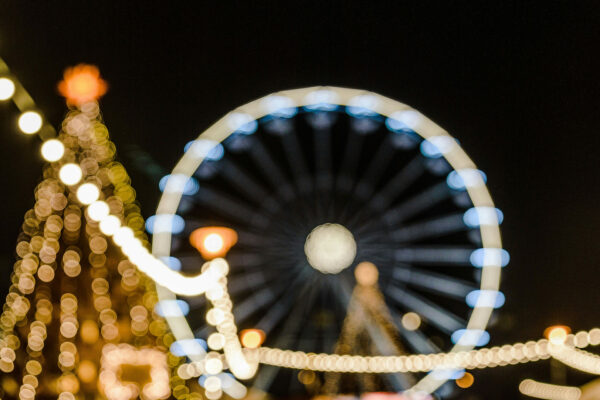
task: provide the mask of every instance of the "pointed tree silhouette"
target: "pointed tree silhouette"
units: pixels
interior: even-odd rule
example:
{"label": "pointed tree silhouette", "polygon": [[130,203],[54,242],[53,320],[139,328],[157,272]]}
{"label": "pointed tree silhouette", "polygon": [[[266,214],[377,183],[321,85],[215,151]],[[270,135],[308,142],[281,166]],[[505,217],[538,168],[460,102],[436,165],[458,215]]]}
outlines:
{"label": "pointed tree silhouette", "polygon": [[[135,199],[135,193],[125,168],[115,160],[115,145],[110,141],[96,100],[106,91],[106,85],[95,66],[80,65],[66,71],[65,78],[59,87],[70,106],[56,140],[45,142],[41,152],[49,162],[43,167],[43,181],[35,188],[35,204],[25,214],[21,232],[17,238],[16,257],[10,287],[0,318],[0,368],[1,398],[27,400],[36,398],[126,400],[131,398],[162,399],[171,396],[171,384],[177,398],[199,399],[200,395],[189,390],[183,381],[173,372],[183,359],[166,352],[174,339],[167,329],[167,325],[155,310],[157,299],[153,282],[138,271],[102,232],[84,206],[98,197],[109,205],[110,213],[119,217],[123,226],[129,226],[143,243],[149,246],[144,230],[145,223]],[[21,109],[19,102],[24,96],[34,103],[14,77],[16,89],[14,103]],[[43,131],[48,139],[48,130],[45,123]]]}

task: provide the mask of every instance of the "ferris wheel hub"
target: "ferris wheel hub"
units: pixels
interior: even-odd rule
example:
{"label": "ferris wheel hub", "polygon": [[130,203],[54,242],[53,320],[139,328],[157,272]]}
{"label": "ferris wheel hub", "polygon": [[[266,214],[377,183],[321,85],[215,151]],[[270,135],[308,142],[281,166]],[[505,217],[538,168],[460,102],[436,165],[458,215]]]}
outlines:
{"label": "ferris wheel hub", "polygon": [[357,246],[353,235],[347,228],[339,224],[333,223],[325,223],[314,228],[306,238],[304,249],[309,264],[315,269],[323,273],[330,274],[336,274],[340,272],[351,265],[355,259]]}

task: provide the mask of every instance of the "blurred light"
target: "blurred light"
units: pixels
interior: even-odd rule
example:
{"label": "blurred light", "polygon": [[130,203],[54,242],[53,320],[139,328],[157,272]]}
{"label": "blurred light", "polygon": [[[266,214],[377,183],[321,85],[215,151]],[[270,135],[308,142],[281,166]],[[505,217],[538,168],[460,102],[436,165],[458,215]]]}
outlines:
{"label": "blurred light", "polygon": [[523,394],[527,396],[543,399],[560,400],[576,400],[580,399],[582,394],[581,389],[574,387],[557,385],[538,382],[531,379],[524,379],[519,385],[519,391]]}
{"label": "blurred light", "polygon": [[189,238],[190,242],[201,254],[205,260],[210,260],[216,258],[225,256],[230,249],[237,241],[237,233],[232,229],[224,227],[203,227],[195,230],[191,233]]}
{"label": "blurred light", "polygon": [[59,177],[61,181],[67,185],[73,185],[77,183],[81,180],[82,176],[82,171],[79,165],[73,163],[69,163],[62,166],[59,172]]}
{"label": "blurred light", "polygon": [[454,146],[456,146],[456,140],[451,137],[442,135],[440,136],[433,136],[421,142],[421,152],[425,157],[432,158],[438,158],[451,151]]}
{"label": "blurred light", "polygon": [[182,193],[185,195],[192,195],[196,194],[199,190],[199,185],[197,181],[192,177],[188,177],[182,174],[177,174],[171,175],[169,174],[160,179],[159,184],[159,189],[164,192],[166,189],[167,193],[172,192]]}
{"label": "blurred light", "polygon": [[456,379],[456,385],[461,388],[468,388],[472,386],[474,382],[474,378],[472,374],[468,372],[465,372],[463,376],[459,378]]}
{"label": "blurred light", "polygon": [[341,225],[330,223],[325,223],[314,228],[307,237],[304,247],[305,254],[310,265],[321,272],[328,274],[335,274],[340,272],[352,264],[356,255],[356,243],[352,234],[348,229]]}
{"label": "blurred light", "polygon": [[372,117],[378,115],[378,113],[372,110],[379,104],[379,100],[375,95],[365,94],[356,96],[350,99],[349,104],[346,108],[346,112],[350,115],[357,118]]}
{"label": "blurred light", "polygon": [[258,126],[258,122],[251,116],[247,114],[243,113],[235,112],[230,113],[226,116],[229,128],[235,133],[246,135],[251,135],[257,130]]}
{"label": "blurred light", "polygon": [[223,365],[222,361],[218,358],[206,358],[205,361],[204,365],[206,373],[210,375],[215,375],[220,373],[223,369]]}
{"label": "blurred light", "polygon": [[60,160],[64,154],[65,149],[63,143],[59,140],[55,139],[51,139],[44,142],[41,148],[41,153],[44,159],[50,162],[52,162]]}
{"label": "blurred light", "polygon": [[262,330],[256,329],[247,329],[241,331],[240,335],[240,339],[243,346],[247,348],[257,348],[263,343],[265,338],[265,334]]}
{"label": "blurred light", "polygon": [[492,248],[480,248],[473,251],[470,256],[470,263],[475,267],[481,268],[485,266],[499,266],[504,267],[508,264],[510,260],[510,256],[508,252],[504,249]]}
{"label": "blurred light", "polygon": [[373,263],[364,261],[358,264],[355,268],[354,274],[356,280],[360,285],[365,286],[373,286],[377,284],[379,275],[377,267]]}
{"label": "blurred light", "polygon": [[303,107],[309,111],[332,111],[336,110],[339,106],[337,105],[338,97],[336,93],[330,90],[323,89],[311,92],[307,95],[305,100],[307,104]]}
{"label": "blurred light", "polygon": [[113,215],[108,215],[100,221],[99,227],[101,232],[107,235],[113,235],[119,228],[121,224],[121,222],[118,217],[117,217]]}
{"label": "blurred light", "polygon": [[218,377],[214,376],[212,376],[205,379],[204,384],[204,388],[209,392],[215,392],[221,390],[221,381]]}
{"label": "blurred light", "polygon": [[447,178],[447,183],[450,188],[456,190],[464,190],[468,187],[473,187],[483,183],[487,183],[487,177],[484,172],[479,170],[473,169],[462,169],[462,170],[450,172]]}
{"label": "blurred light", "polygon": [[85,205],[89,205],[95,202],[99,198],[100,192],[98,188],[95,184],[89,183],[85,183],[78,187],[76,194],[79,201]]}
{"label": "blurred light", "polygon": [[105,81],[100,78],[100,73],[97,67],[91,65],[81,64],[74,67],[66,69],[64,73],[64,79],[60,82],[58,87],[60,94],[66,98],[69,103],[79,105],[87,102],[96,100],[107,92],[107,85]]}
{"label": "blurred light", "polygon": [[180,271],[182,267],[181,261],[178,258],[170,256],[168,257],[159,257],[161,261],[167,265],[170,269],[176,271]]}
{"label": "blurred light", "polygon": [[207,349],[206,343],[204,340],[197,338],[193,339],[188,339],[178,340],[172,343],[169,350],[172,354],[179,357],[186,356],[200,356],[204,355]]}
{"label": "blurred light", "polygon": [[270,95],[262,99],[261,105],[266,112],[271,115],[278,118],[290,118],[297,114],[298,111],[294,102],[291,98],[285,96],[277,95]]}
{"label": "blurred light", "polygon": [[452,333],[451,337],[451,341],[456,344],[467,346],[485,346],[488,342],[489,344],[490,336],[487,331],[476,329],[460,329]]}
{"label": "blurred light", "polygon": [[222,334],[217,332],[213,332],[208,336],[207,341],[208,347],[212,349],[213,350],[220,350],[224,347],[226,340],[225,336]]}
{"label": "blurred light", "polygon": [[203,240],[203,245],[207,252],[214,253],[221,251],[222,250],[224,245],[224,241],[223,239],[219,234],[215,233],[211,233],[205,237],[204,242]]}
{"label": "blurred light", "polygon": [[146,230],[152,234],[166,232],[170,232],[174,234],[178,234],[182,232],[185,227],[185,223],[184,219],[180,216],[175,214],[157,214],[159,215],[154,215],[148,218],[146,222]]}
{"label": "blurred light", "polygon": [[430,373],[435,379],[444,381],[452,379],[457,379],[463,376],[465,372],[464,369],[453,369],[442,368],[436,369],[431,371]]}
{"label": "blurred light", "polygon": [[547,328],[544,332],[544,336],[552,343],[557,345],[561,345],[565,343],[567,337],[571,330],[568,326],[560,325],[556,325]]}
{"label": "blurred light", "polygon": [[9,99],[13,96],[15,91],[15,87],[14,83],[11,79],[4,77],[0,79],[0,101],[8,100]]}
{"label": "blurred light", "polygon": [[103,201],[96,201],[88,206],[87,210],[88,214],[92,220],[96,221],[100,221],[109,215],[110,210],[108,204]]}
{"label": "blurred light", "polygon": [[405,329],[409,331],[414,331],[418,329],[420,327],[421,323],[421,319],[419,315],[413,312],[410,312],[406,313],[402,316],[401,323],[404,328]]}
{"label": "blurred light", "polygon": [[422,114],[415,110],[405,110],[403,111],[398,111],[391,114],[386,122],[387,127],[394,131],[407,128],[414,132],[421,122],[423,118]]}
{"label": "blurred light", "polygon": [[38,112],[32,111],[29,111],[22,113],[18,120],[18,124],[19,128],[23,133],[28,134],[33,134],[37,132],[41,129],[43,120],[41,116]]}
{"label": "blurred light", "polygon": [[197,139],[187,143],[184,148],[184,152],[191,150],[196,156],[205,160],[212,161],[217,161],[221,159],[224,155],[225,150],[222,144],[218,142],[212,140],[204,139]]}
{"label": "blurred light", "polygon": [[490,290],[474,290],[467,294],[466,298],[466,302],[471,308],[480,307],[486,307],[499,308],[503,306],[505,302],[505,296],[502,292],[498,291]]}
{"label": "blurred light", "polygon": [[475,228],[484,225],[498,225],[502,223],[504,216],[501,210],[497,208],[491,207],[474,207],[467,210],[464,215],[463,218],[465,225],[471,228]]}
{"label": "blurred light", "polygon": [[155,306],[155,311],[159,316],[164,317],[170,317],[185,316],[189,313],[190,309],[189,304],[182,300],[160,300]]}

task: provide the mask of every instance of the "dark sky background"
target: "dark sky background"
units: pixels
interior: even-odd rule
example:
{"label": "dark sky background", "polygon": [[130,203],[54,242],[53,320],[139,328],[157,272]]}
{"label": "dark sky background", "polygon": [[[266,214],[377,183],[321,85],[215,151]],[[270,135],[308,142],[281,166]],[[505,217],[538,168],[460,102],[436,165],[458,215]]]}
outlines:
{"label": "dark sky background", "polygon": [[[100,105],[121,160],[128,169],[147,217],[152,214],[158,198],[157,181],[135,165],[133,153],[142,149],[167,173],[182,154],[183,145],[229,110],[274,91],[323,84],[368,89],[414,106],[455,136],[488,177],[488,186],[497,205],[504,211],[503,238],[512,258],[503,275],[502,289],[508,297],[493,328],[491,345],[538,338],[548,324],[563,323],[577,330],[599,325],[600,205],[599,155],[600,143],[600,3],[591,1],[489,2],[430,1],[412,2],[302,1],[192,2],[107,1],[95,2],[0,0],[0,53],[55,126],[59,124],[66,109],[55,88],[64,68],[82,61],[98,65],[111,88]],[[1,229],[0,266],[4,294],[14,258],[14,244],[25,211],[33,205],[33,190],[41,175],[40,140],[17,133],[15,108],[0,104]],[[477,381],[472,389],[461,394],[460,399],[518,399],[517,382],[527,377],[550,381],[550,362],[473,372]],[[580,384],[592,378],[586,375],[568,372],[569,384]]]}

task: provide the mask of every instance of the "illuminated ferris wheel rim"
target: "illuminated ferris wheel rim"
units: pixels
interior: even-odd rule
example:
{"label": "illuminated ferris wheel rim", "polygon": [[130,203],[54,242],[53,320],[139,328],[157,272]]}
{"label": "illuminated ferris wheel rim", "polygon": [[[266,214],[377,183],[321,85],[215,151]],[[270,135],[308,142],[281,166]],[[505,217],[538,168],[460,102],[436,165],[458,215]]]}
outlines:
{"label": "illuminated ferris wheel rim", "polygon": [[[451,135],[421,113],[406,105],[375,93],[356,89],[333,87],[310,87],[274,93],[246,104],[227,114],[201,134],[196,140],[216,145],[261,118],[270,115],[289,117],[289,111],[301,107],[315,111],[331,111],[333,106],[345,106],[354,109],[357,114],[366,116],[376,114],[387,117],[389,125],[403,126],[410,129],[430,143],[450,165],[462,180],[480,220],[481,248],[482,259],[480,265],[482,270],[480,290],[490,293],[498,292],[501,267],[503,266],[500,233],[496,214],[487,212],[494,209],[494,204],[483,179],[473,162]],[[208,153],[207,149],[200,151],[187,151],[176,165],[167,181],[156,212],[157,217],[168,218],[176,214],[187,180],[193,175]],[[479,296],[467,324],[466,330],[476,336],[484,331],[494,307],[484,296]],[[169,257],[171,247],[171,232],[167,229],[153,233],[153,254],[159,257]],[[178,340],[194,338],[193,334],[184,316],[167,316],[169,325]],[[190,285],[186,294],[169,284],[171,290],[159,286],[158,293],[162,300],[175,299],[175,293],[191,295],[203,293],[205,288],[199,287],[196,294]],[[427,391],[435,390],[443,382],[429,374],[418,386]],[[477,341],[470,335],[463,336],[470,336],[467,343],[459,340],[450,351],[455,352],[473,349]],[[180,281],[191,284],[196,277],[185,277],[162,265],[155,268],[164,268],[167,275],[177,274]]]}

